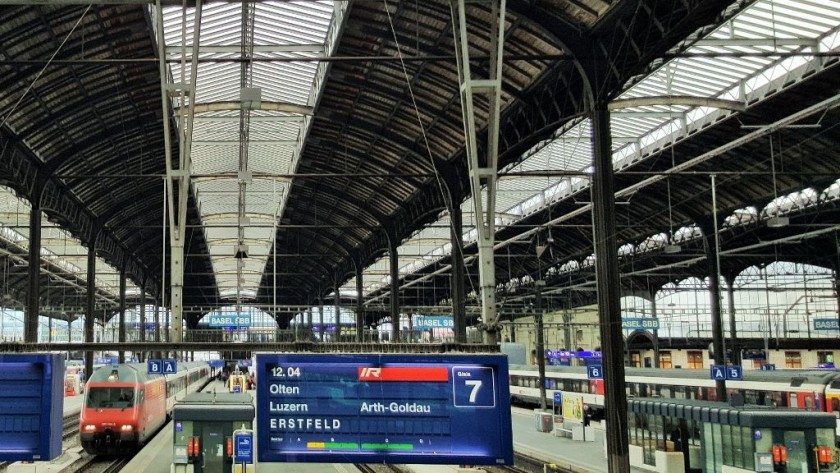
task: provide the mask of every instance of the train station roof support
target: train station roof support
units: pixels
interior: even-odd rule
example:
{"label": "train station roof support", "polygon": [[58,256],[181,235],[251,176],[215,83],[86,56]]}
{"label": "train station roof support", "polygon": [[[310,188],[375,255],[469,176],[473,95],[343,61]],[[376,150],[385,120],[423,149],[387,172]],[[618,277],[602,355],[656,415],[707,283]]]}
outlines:
{"label": "train station roof support", "polygon": [[[134,284],[147,277],[150,294],[171,302],[171,233],[165,219],[166,154],[191,145],[192,176],[185,192],[183,307],[217,307],[241,300],[261,306],[303,306],[331,293],[335,275],[349,275],[362,265],[365,301],[373,310],[388,292],[385,225],[399,243],[399,307],[451,306],[449,216],[436,172],[455,182],[447,188],[463,211],[466,303],[478,304],[475,233],[451,11],[449,2],[256,2],[244,17],[241,3],[210,2],[204,7],[196,73],[193,143],[182,143],[178,133],[165,145],[164,121],[177,131],[183,124],[178,97],[167,112],[162,107],[158,51],[151,2],[25,2],[0,8],[0,182],[28,200],[40,181],[42,213],[88,247],[93,223],[101,224],[96,254],[117,269],[125,266]],[[600,54],[608,66],[597,84],[598,93],[623,107],[612,115],[620,285],[639,288],[641,279],[662,285],[678,275],[705,274],[699,223],[711,214],[708,175],[717,175],[721,229],[721,267],[726,272],[779,258],[835,266],[838,213],[836,96],[840,2],[788,0],[589,0],[507,1],[500,102],[494,256],[497,299],[503,306],[532,295],[535,276],[545,270],[547,305],[557,294],[592,301],[593,266],[590,129],[579,66]],[[189,84],[192,29],[181,34],[181,21],[193,19],[194,8],[164,0],[164,59],[171,84]],[[480,3],[467,4],[468,15],[486,16],[490,10]],[[26,278],[12,277],[15,298],[25,293]],[[774,217],[788,218],[788,226],[772,228],[766,224]],[[486,69],[490,57],[479,53],[473,66]],[[476,101],[479,116],[488,116],[489,101]],[[242,41],[243,26],[253,32],[253,41]],[[671,267],[670,275],[653,269]]]}

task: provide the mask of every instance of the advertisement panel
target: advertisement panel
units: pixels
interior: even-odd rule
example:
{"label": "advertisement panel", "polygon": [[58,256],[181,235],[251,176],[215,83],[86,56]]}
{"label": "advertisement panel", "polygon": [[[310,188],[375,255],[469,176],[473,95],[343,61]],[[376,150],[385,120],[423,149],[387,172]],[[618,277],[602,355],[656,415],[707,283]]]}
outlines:
{"label": "advertisement panel", "polygon": [[576,393],[564,392],[562,396],[562,407],[563,405],[562,415],[566,421],[571,420],[583,423],[583,396]]}

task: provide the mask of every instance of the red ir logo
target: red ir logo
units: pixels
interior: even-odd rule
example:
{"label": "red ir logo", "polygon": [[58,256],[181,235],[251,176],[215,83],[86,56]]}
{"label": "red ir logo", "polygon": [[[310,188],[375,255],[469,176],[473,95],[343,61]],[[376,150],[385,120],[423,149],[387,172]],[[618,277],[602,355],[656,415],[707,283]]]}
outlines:
{"label": "red ir logo", "polygon": [[359,368],[359,381],[372,380],[376,380],[380,379],[382,368],[372,368],[366,367],[368,368]]}

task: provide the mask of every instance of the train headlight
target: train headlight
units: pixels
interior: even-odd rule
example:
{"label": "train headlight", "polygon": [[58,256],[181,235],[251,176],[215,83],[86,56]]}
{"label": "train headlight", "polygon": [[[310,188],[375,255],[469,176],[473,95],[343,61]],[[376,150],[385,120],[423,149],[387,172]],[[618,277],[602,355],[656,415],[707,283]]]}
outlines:
{"label": "train headlight", "polygon": [[92,424],[89,424],[84,426],[84,430],[87,432],[91,432],[96,430],[96,426]]}
{"label": "train headlight", "polygon": [[133,430],[133,426],[131,425],[125,425],[121,426],[121,431],[124,432],[132,432]]}

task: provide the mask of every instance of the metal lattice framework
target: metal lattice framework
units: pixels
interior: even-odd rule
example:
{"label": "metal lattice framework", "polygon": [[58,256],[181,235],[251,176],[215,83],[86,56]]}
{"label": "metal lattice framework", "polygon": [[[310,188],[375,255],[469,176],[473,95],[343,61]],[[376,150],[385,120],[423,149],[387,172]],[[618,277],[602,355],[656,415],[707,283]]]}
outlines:
{"label": "metal lattice framework", "polygon": [[[243,6],[212,2],[203,7],[195,90],[188,89],[193,29],[180,27],[196,10],[167,5],[163,12],[167,81],[173,85],[171,116],[162,119],[158,45],[152,26],[156,10],[145,3],[82,7],[65,4],[0,8],[0,183],[30,202],[38,202],[48,221],[61,225],[85,247],[95,241],[98,255],[159,298],[168,297],[170,236],[164,230],[164,119],[177,131],[193,126],[189,143],[177,132],[169,151],[192,150],[184,227],[184,308],[193,324],[202,309],[245,300],[293,317],[278,307],[313,304],[345,284],[356,291],[355,275],[364,268],[364,294],[372,308],[390,297],[388,247],[398,246],[401,305],[430,306],[449,302],[450,203],[463,209],[467,288],[478,287],[477,273],[469,267],[475,253],[451,5],[444,2],[260,3]],[[704,271],[704,239],[711,227],[710,174],[715,174],[725,273],[781,258],[836,267],[837,201],[836,58],[840,2],[697,0],[507,1],[502,82],[496,229],[496,281],[502,306],[530,296],[533,279],[546,278],[549,305],[591,301],[593,270],[588,175],[592,159],[581,69],[595,68],[597,96],[613,98],[612,123],[622,281],[628,290],[653,287]],[[491,40],[471,26],[475,67],[486,67]],[[466,12],[468,24],[488,18],[488,6],[471,2]],[[790,217],[789,227],[767,228],[766,220],[778,215]],[[21,295],[26,289],[25,274],[9,281]],[[488,101],[476,99],[478,117],[487,111]],[[234,257],[247,244],[248,259]],[[664,251],[679,243],[680,254]],[[808,245],[784,244],[798,238]]]}

